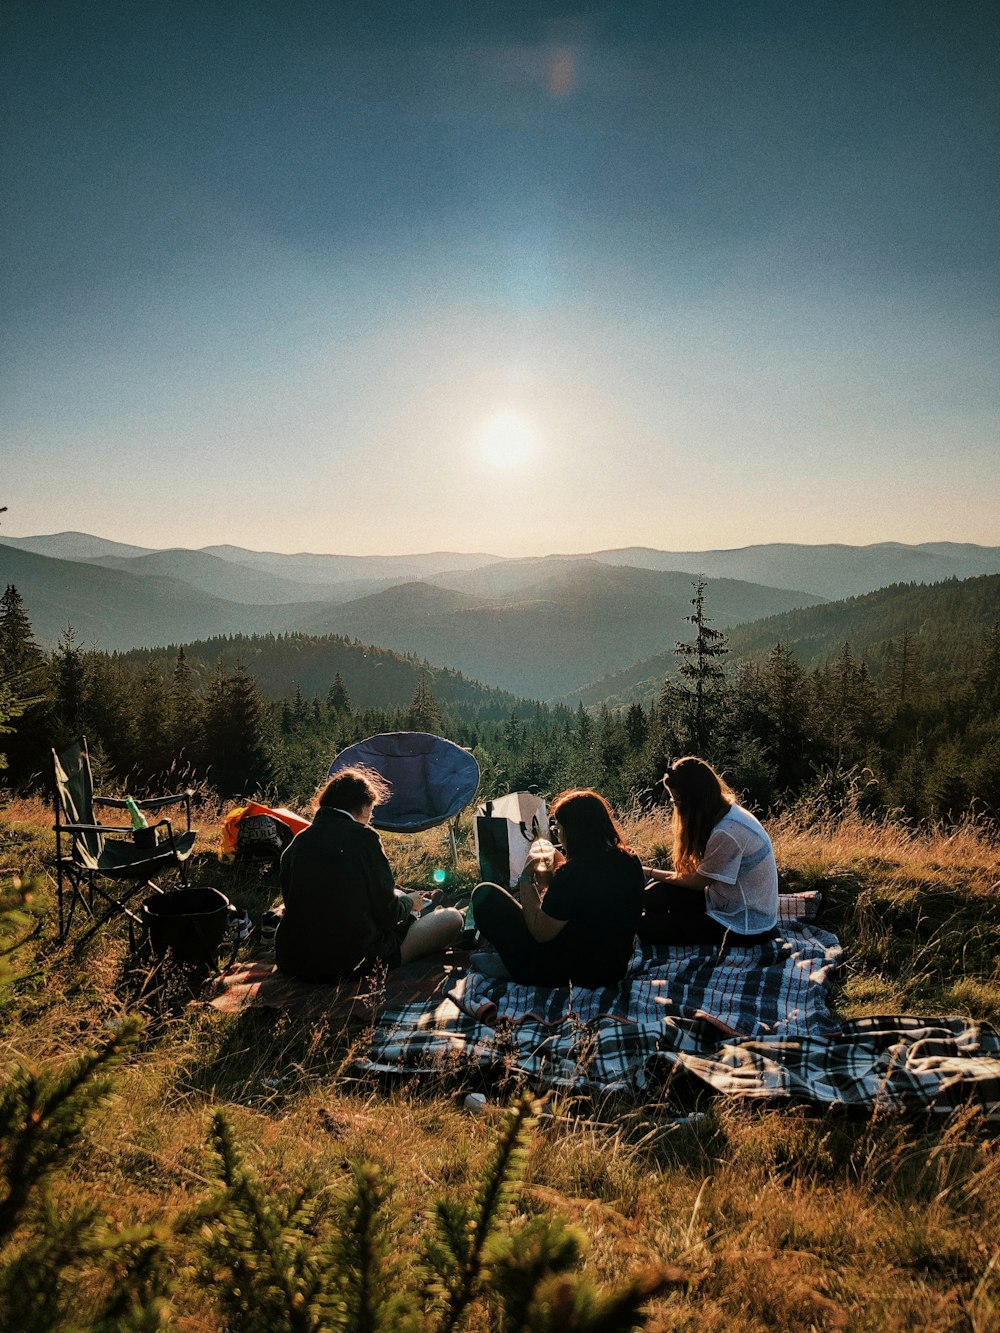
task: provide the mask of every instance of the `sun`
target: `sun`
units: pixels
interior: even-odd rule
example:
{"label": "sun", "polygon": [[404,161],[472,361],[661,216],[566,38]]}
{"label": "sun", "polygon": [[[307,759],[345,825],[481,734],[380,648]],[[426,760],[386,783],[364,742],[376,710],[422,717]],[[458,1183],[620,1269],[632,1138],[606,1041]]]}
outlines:
{"label": "sun", "polygon": [[496,414],[484,427],[479,436],[479,445],[483,456],[492,466],[505,469],[513,469],[522,466],[534,456],[539,441],[535,428],[523,417],[513,411],[503,411]]}

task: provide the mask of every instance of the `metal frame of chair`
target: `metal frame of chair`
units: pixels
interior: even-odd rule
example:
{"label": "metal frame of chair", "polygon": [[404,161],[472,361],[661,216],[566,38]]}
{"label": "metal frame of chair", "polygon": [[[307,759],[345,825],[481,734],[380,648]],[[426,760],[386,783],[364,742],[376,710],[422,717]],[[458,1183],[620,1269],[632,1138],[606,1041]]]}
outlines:
{"label": "metal frame of chair", "polygon": [[[115,916],[124,914],[129,920],[130,946],[136,948],[135,927],[142,920],[127,904],[144,887],[161,892],[152,875],[176,870],[187,886],[187,861],[198,833],[191,828],[191,790],[135,802],[141,811],[155,812],[183,802],[186,815],[186,832],[177,835],[171,819],[164,817],[147,827],[153,845],[145,848],[134,839],[132,826],[96,822],[93,812],[95,805],[122,810],[128,809],[125,799],[96,795],[85,736],[59,752],[52,750],[53,803],[55,813],[56,857],[59,941],[67,940],[78,904],[90,916],[90,925],[75,947],[79,948]],[[102,881],[132,882],[126,893],[115,894],[103,886]]]}

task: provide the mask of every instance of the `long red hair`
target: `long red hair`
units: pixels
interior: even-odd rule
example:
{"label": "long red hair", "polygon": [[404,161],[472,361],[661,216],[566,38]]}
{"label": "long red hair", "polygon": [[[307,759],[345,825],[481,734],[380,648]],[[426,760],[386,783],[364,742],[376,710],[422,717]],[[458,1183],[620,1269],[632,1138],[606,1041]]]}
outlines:
{"label": "long red hair", "polygon": [[711,832],[735,802],[735,795],[724,780],[706,761],[694,756],[686,756],[671,764],[662,780],[674,803],[672,820],[673,850],[673,869],[679,873],[688,873],[695,870],[702,859]]}
{"label": "long red hair", "polygon": [[623,835],[605,798],[592,789],[569,789],[559,794],[552,802],[549,813],[552,821],[558,820],[562,831],[564,849],[568,860],[575,856],[596,854],[613,849],[628,851]]}

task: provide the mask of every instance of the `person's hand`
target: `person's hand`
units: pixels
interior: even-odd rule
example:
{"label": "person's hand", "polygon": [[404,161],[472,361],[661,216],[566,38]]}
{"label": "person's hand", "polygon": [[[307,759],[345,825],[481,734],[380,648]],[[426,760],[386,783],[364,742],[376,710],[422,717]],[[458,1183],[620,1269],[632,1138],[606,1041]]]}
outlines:
{"label": "person's hand", "polygon": [[418,915],[427,905],[431,900],[428,894],[417,891],[409,891],[408,895],[412,901],[412,906],[411,910],[414,915]]}
{"label": "person's hand", "polygon": [[546,886],[557,868],[566,863],[562,853],[546,840],[540,840],[529,849],[525,871],[533,874]]}
{"label": "person's hand", "polygon": [[667,882],[675,878],[675,872],[671,870],[664,870],[657,867],[642,865],[642,870],[647,879],[659,882]]}

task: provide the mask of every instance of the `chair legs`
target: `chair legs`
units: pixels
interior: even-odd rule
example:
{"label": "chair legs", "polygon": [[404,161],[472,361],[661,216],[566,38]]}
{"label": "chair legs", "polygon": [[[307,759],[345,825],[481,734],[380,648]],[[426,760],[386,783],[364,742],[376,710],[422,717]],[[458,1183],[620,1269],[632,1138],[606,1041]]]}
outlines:
{"label": "chair legs", "polygon": [[[107,904],[106,909],[98,916],[94,910],[93,898],[95,890],[91,884],[90,904],[78,894],[90,912],[92,920],[89,926],[74,944],[73,951],[77,955],[101,928],[118,915],[124,915],[128,921],[130,951],[134,953],[137,947],[135,930],[144,924],[141,916],[127,905],[138,893],[145,889],[159,894],[165,891],[153,881],[135,882],[128,892],[118,897],[96,890]],[[74,901],[67,918],[66,927],[67,936],[75,905]],[[61,934],[60,941],[65,940],[66,936]]]}

